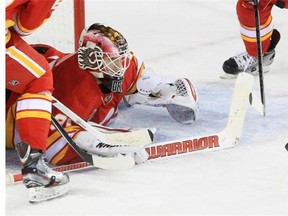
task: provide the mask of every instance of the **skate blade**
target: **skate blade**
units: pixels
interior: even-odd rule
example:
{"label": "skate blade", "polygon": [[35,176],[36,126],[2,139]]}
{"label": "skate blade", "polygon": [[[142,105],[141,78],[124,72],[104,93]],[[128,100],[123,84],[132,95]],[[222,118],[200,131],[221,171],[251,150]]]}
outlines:
{"label": "skate blade", "polygon": [[32,203],[36,203],[49,200],[66,195],[67,194],[69,190],[69,186],[66,184],[62,185],[61,185],[50,187],[36,187],[30,188],[28,189],[29,193],[29,202]]}
{"label": "skate blade", "polygon": [[[239,74],[229,74],[224,72],[223,74],[219,76],[222,79],[236,79],[238,75]],[[259,71],[257,70],[252,70],[254,71],[245,72],[254,76],[255,76],[259,75]],[[263,66],[263,73],[268,73],[270,71],[270,67],[268,66]],[[240,73],[242,73],[241,71]]]}

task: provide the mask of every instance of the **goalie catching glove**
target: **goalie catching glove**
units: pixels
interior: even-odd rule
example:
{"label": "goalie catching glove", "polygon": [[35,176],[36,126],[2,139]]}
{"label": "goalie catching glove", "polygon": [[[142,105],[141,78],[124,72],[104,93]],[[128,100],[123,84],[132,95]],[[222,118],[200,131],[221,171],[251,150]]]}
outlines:
{"label": "goalie catching glove", "polygon": [[[148,160],[149,156],[145,149],[145,146],[133,145],[112,145],[104,143],[94,137],[96,136],[90,133],[92,132],[84,131],[80,131],[73,139],[76,144],[82,149],[92,154],[105,157],[111,157],[118,156],[118,154],[127,155],[132,156],[137,164],[143,163],[144,162]],[[95,124],[92,122],[88,122],[89,124],[93,126]]]}
{"label": "goalie catching glove", "polygon": [[142,73],[141,77],[137,81],[136,85],[137,89],[137,92],[131,95],[125,97],[126,106],[130,106],[136,104],[141,104],[153,106],[159,106],[166,107],[170,115],[177,121],[181,123],[193,123],[196,119],[197,112],[199,111],[198,96],[197,92],[194,86],[190,80],[186,78],[178,79],[175,81],[170,80],[172,79],[157,76],[151,68],[146,68]]}

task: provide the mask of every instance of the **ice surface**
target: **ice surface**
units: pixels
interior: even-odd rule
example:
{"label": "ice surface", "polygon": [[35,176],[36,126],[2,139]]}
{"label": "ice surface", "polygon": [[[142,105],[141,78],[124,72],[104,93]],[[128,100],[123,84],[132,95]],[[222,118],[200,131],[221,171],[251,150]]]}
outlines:
{"label": "ice surface", "polygon": [[[252,108],[248,109],[243,132],[239,145],[232,149],[187,157],[150,161],[127,171],[113,171],[88,169],[70,173],[71,189],[68,196],[36,205],[29,204],[27,200],[28,195],[25,187],[21,184],[6,188],[6,215],[102,215],[255,215],[288,215],[287,201],[288,197],[288,152],[283,148],[288,140],[288,60],[288,38],[287,11],[276,8],[273,11],[275,26],[282,34],[282,38],[277,49],[276,57],[269,74],[265,74],[265,85],[267,116],[263,117]],[[205,134],[219,131],[225,127],[231,101],[234,80],[219,80],[223,61],[244,49],[239,33],[239,28],[235,12],[235,1],[223,0],[178,0],[112,1],[86,0],[87,10],[87,24],[102,22],[115,28],[125,35],[133,52],[145,61],[147,65],[160,74],[176,77],[189,77],[197,87],[200,99],[200,113],[194,125],[182,125],[174,121],[165,109],[141,106],[131,108],[120,106],[119,117],[111,126],[124,127],[154,127],[158,128],[155,139],[159,141]],[[13,152],[8,152],[9,161],[6,171],[17,171],[20,163],[13,156]],[[259,84],[256,78],[254,92],[259,95]]]}

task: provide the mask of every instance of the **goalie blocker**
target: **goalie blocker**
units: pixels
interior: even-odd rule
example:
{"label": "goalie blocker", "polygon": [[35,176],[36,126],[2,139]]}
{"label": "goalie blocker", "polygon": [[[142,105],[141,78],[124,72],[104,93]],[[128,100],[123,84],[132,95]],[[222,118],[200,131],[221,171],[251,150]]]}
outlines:
{"label": "goalie blocker", "polygon": [[137,89],[137,93],[124,97],[124,103],[129,107],[135,104],[140,104],[154,106],[161,106],[165,107],[171,116],[173,118],[180,123],[189,124],[193,123],[196,119],[199,110],[198,95],[196,89],[190,80],[186,78],[177,79],[176,81],[170,78],[166,77],[161,77],[156,74],[152,69],[146,68],[143,72],[141,77],[137,81],[136,85]]}

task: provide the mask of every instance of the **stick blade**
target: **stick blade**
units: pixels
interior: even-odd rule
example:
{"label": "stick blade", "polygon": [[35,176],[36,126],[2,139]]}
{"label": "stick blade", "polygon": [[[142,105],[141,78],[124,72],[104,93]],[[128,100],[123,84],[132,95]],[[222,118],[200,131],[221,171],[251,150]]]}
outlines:
{"label": "stick blade", "polygon": [[258,97],[257,97],[251,92],[249,96],[249,102],[252,107],[263,116],[265,116],[265,108],[264,106]]}

